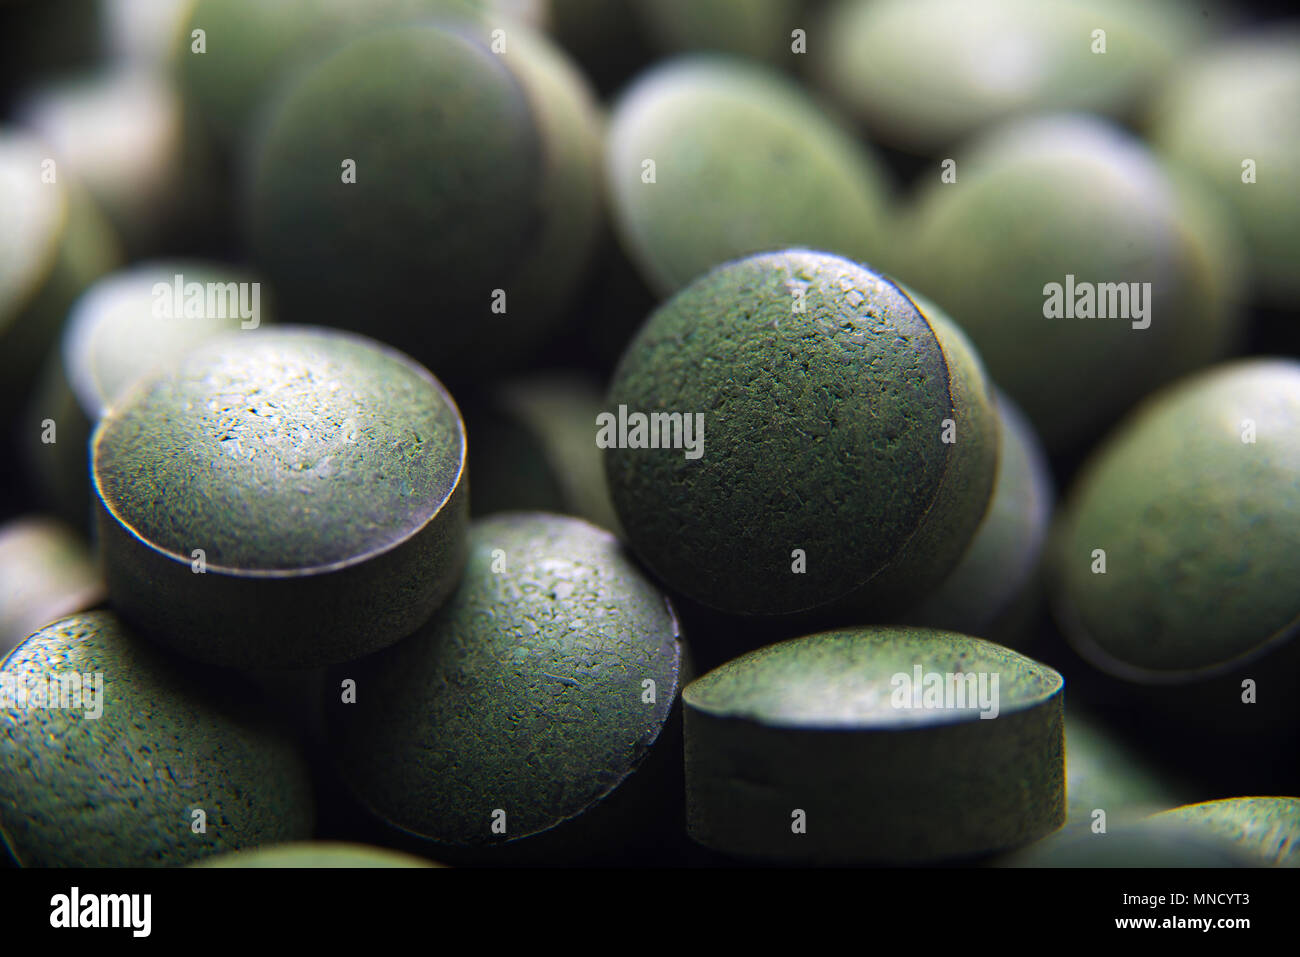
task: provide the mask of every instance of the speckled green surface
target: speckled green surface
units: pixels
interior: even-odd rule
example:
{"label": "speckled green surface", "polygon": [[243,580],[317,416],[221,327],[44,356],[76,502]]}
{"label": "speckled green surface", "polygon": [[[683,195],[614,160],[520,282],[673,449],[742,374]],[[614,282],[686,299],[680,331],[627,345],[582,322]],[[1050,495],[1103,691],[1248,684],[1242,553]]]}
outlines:
{"label": "speckled green surface", "polygon": [[[885,278],[841,258],[800,250],[751,257],[715,270],[675,296],[654,314],[623,355],[607,397],[610,411],[703,413],[705,442],[702,458],[687,460],[682,449],[610,449],[605,464],[612,499],[628,538],[642,559],[670,585],[707,605],[734,613],[784,613],[849,599],[857,609],[913,601],[952,568],[984,512],[996,469],[996,419],[981,373],[965,354],[945,356],[935,333],[908,299]],[[943,443],[943,419],[957,421],[957,443]],[[793,550],[805,550],[806,572],[793,572]],[[793,312],[795,289],[804,290],[804,313]]]}
{"label": "speckled green surface", "polygon": [[[256,151],[248,196],[249,238],[257,259],[278,288],[285,315],[362,331],[404,349],[444,376],[463,377],[508,363],[551,331],[592,250],[597,222],[598,140],[594,106],[583,80],[547,41],[516,24],[508,31],[506,53],[493,53],[486,26],[443,24],[384,29],[361,36],[299,77],[272,109]],[[356,162],[356,183],[341,182],[343,159]],[[504,290],[506,313],[492,312],[497,290]],[[387,133],[375,134],[377,116]]]}
{"label": "speckled green surface", "polygon": [[[1163,391],[1134,412],[1097,452],[1075,481],[1054,542],[1052,560],[1061,622],[1080,651],[1108,670],[1126,677],[1213,669],[1287,639],[1300,617],[1295,581],[1300,544],[1300,362],[1256,358],[1223,365]],[[1105,549],[1107,573],[1093,574],[1093,552]],[[1243,420],[1255,422],[1256,443],[1243,442]]]}
{"label": "speckled green surface", "polygon": [[[230,702],[219,702],[128,631],[110,612],[92,612],[60,620],[30,637],[4,661],[0,674],[21,681],[69,673],[103,673],[103,714],[95,720],[74,709],[0,709],[0,834],[17,861],[26,866],[147,866],[183,864],[219,852],[308,837],[313,825],[313,802],[306,765],[288,741]],[[205,811],[206,832],[194,833],[194,809]]]}
{"label": "speckled green surface", "polygon": [[[1231,334],[1234,282],[1202,269],[1206,245],[1188,230],[1212,228],[1213,211],[1198,206],[1185,217],[1190,199],[1138,140],[1105,121],[1077,116],[1048,116],[1016,121],[994,129],[955,151],[957,183],[930,182],[918,196],[898,276],[947,310],[974,341],[994,381],[1024,410],[1050,450],[1084,441],[1141,396],[1186,368],[1189,360],[1209,361]],[[1064,285],[1069,274],[1080,284],[1151,282],[1150,326],[1136,330],[1132,318],[1049,318],[1044,315],[1048,283]],[[1052,210],[1052,223],[1069,223],[1066,229],[1044,223],[1042,210]]]}
{"label": "speckled green surface", "polygon": [[[403,830],[466,851],[542,836],[570,835],[559,856],[583,850],[583,819],[635,782],[651,751],[674,745],[661,737],[680,686],[682,658],[675,619],[662,594],[632,565],[613,537],[578,519],[512,512],[475,522],[464,581],[449,603],[408,640],[370,658],[334,670],[326,697],[333,750],[345,780],[369,809]],[[634,816],[620,820],[612,848],[653,824],[652,819]],[[348,677],[356,682],[356,704],[341,704],[337,688]],[[491,832],[494,810],[506,811],[506,834]],[[656,682],[654,703],[643,702],[645,680]],[[662,789],[654,797],[664,808],[673,803],[673,794]]]}
{"label": "speckled green surface", "polygon": [[[137,385],[101,422],[92,444],[99,524],[110,593],[127,618],[188,654],[234,666],[309,666],[344,660],[395,641],[423,621],[452,588],[461,568],[466,506],[465,437],[456,405],[432,375],[404,356],[361,337],[303,327],[286,327],[254,334],[234,333],[204,342],[175,365]],[[207,574],[192,573],[193,549],[204,550]],[[317,627],[337,636],[338,642],[312,634]]]}
{"label": "speckled green surface", "polygon": [[1155,816],[1154,820],[1186,823],[1232,841],[1244,852],[1259,855],[1267,865],[1283,867],[1300,867],[1300,797],[1241,797],[1207,802],[1179,807]]}
{"label": "speckled green surface", "polygon": [[[647,282],[667,296],[717,265],[751,253],[794,246],[811,246],[861,261],[882,258],[896,245],[886,221],[887,181],[884,168],[869,151],[827,117],[795,84],[772,70],[721,57],[703,55],[673,61],[638,80],[612,107],[605,171],[615,222],[624,244]],[[655,183],[643,182],[643,162],[655,161]]]}
{"label": "speckled green surface", "polygon": [[[237,299],[232,316],[165,316],[155,315],[155,283],[163,283],[172,288],[176,274],[182,275],[185,283],[205,284],[210,283],[254,283],[255,275],[212,262],[174,260],[142,263],[109,275],[92,285],[72,307],[63,331],[61,347],[50,356],[38,394],[31,406],[33,422],[45,416],[56,419],[58,441],[46,445],[34,429],[30,431],[28,458],[42,493],[62,515],[79,526],[84,525],[92,504],[87,449],[91,431],[109,403],[122,394],[131,383],[205,339],[250,324],[249,333],[272,321],[269,289],[259,286],[257,320],[241,318]],[[251,289],[244,292],[243,303],[252,306]]]}
{"label": "speckled green surface", "polygon": [[45,516],[28,515],[0,525],[0,655],[5,654],[42,626],[57,619],[92,607],[105,599],[105,587],[102,576],[93,561],[88,545],[66,526]]}
{"label": "speckled green surface", "polygon": [[192,866],[211,868],[387,868],[436,867],[441,865],[420,858],[387,849],[362,845],[333,842],[304,842],[263,847],[219,855],[203,860]]}
{"label": "speckled green surface", "polygon": [[[1300,252],[1300,192],[1293,187],[1300,172],[1300,125],[1296,122],[1294,105],[1300,96],[1300,31],[1294,24],[1270,25],[1269,32],[1238,36],[1181,65],[1150,109],[1150,135],[1156,150],[1197,175],[1233,208],[1246,230],[1252,270],[1267,297],[1282,305],[1293,302],[1300,289],[1296,259]],[[1255,160],[1256,180],[1251,184],[1242,183],[1242,162],[1247,159]]]}
{"label": "speckled green surface", "polygon": [[[688,826],[694,840],[736,857],[799,862],[916,862],[964,856],[1022,844],[1054,830],[1064,821],[1063,680],[1054,670],[995,644],[950,633],[907,627],[837,630],[779,643],[737,658],[691,683],[683,692],[686,744]],[[986,674],[986,690],[998,674],[998,717],[981,720],[979,708],[895,708],[895,674],[912,675],[919,664],[923,673]],[[792,832],[793,809],[806,811],[807,833]]]}

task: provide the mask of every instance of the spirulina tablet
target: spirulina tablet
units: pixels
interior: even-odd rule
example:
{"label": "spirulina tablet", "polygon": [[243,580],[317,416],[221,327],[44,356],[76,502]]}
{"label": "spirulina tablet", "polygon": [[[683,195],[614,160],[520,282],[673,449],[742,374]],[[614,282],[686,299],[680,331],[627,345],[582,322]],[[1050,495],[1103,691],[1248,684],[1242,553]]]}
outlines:
{"label": "spirulina tablet", "polygon": [[41,87],[24,97],[15,109],[21,121],[51,146],[53,156],[88,188],[133,256],[144,255],[177,238],[173,231],[184,214],[192,216],[185,225],[191,232],[202,228],[202,215],[212,216],[202,201],[211,198],[213,170],[204,149],[207,143],[194,137],[177,90],[163,72],[134,67],[116,67],[99,73],[62,80]]}
{"label": "spirulina tablet", "polygon": [[11,653],[0,668],[5,687],[24,696],[5,701],[0,716],[0,836],[15,859],[24,866],[122,867],[184,864],[212,854],[268,843],[305,839],[314,827],[313,801],[306,764],[289,741],[237,702],[221,700],[128,630],[113,613],[98,611],[67,617],[40,630]]}
{"label": "spirulina tablet", "polygon": [[87,448],[92,429],[110,405],[138,379],[207,338],[235,330],[252,331],[271,321],[269,301],[264,301],[262,284],[248,272],[216,263],[178,260],[141,263],[101,278],[73,304],[64,327],[60,348],[51,358],[30,410],[32,422],[51,418],[57,427],[56,442],[44,442],[34,429],[29,442],[29,458],[43,493],[71,521],[83,526],[92,512]]}
{"label": "spirulina tablet", "polygon": [[1208,33],[1200,18],[1166,0],[1134,4],[1119,0],[983,0],[837,0],[810,34],[818,44],[818,54],[809,57],[828,90],[869,124],[875,136],[910,150],[932,152],[946,143],[1009,116],[1040,110],[1071,109],[1120,113],[1129,108],[1150,85]]}
{"label": "spirulina tablet", "polygon": [[[0,208],[5,212],[0,227],[0,411],[9,417],[35,383],[42,362],[55,341],[69,306],[87,285],[116,266],[122,254],[115,236],[84,188],[75,184],[68,169],[62,171],[50,148],[30,136],[0,127]],[[32,429],[40,430],[40,423],[31,423]]]}
{"label": "spirulina tablet", "polygon": [[276,845],[226,853],[202,860],[193,866],[211,868],[385,868],[436,867],[436,863],[390,849],[338,842],[312,841]]}
{"label": "spirulina tablet", "polygon": [[624,245],[651,287],[666,296],[715,266],[754,252],[806,245],[857,260],[877,260],[894,246],[886,220],[887,179],[877,158],[841,128],[792,81],[769,69],[721,57],[703,55],[673,60],[643,76],[615,103],[610,121],[605,174],[614,220]]}
{"label": "spirulina tablet", "polygon": [[617,532],[617,522],[606,486],[601,452],[593,440],[596,423],[604,407],[603,394],[595,383],[575,374],[544,373],[498,383],[465,410],[470,443],[469,464],[474,477],[474,494],[470,509],[475,516],[505,511],[546,511],[579,516],[602,528]]}
{"label": "spirulina tablet", "polygon": [[657,309],[624,353],[611,383],[605,419],[599,432],[612,499],[628,541],[651,569],[674,589],[721,611],[748,614],[797,613],[836,602],[871,615],[916,602],[953,569],[986,510],[996,471],[997,419],[989,383],[965,340],[930,325],[907,296],[885,277],[840,257],[804,250],[789,250],[726,263],[693,283]]}
{"label": "spirulina tablet", "polygon": [[1139,681],[1184,681],[1212,674],[1273,651],[1282,652],[1300,621],[1300,599],[1295,586],[1300,557],[1300,363],[1293,360],[1249,359],[1222,365],[1166,388],[1134,411],[1097,452],[1075,480],[1051,551],[1057,615],[1078,651],[1111,674]]}
{"label": "spirulina tablet", "polygon": [[405,350],[443,376],[464,378],[517,361],[556,328],[593,251],[599,220],[599,142],[595,103],[585,81],[549,41],[516,24],[494,39],[485,24],[447,22],[380,29],[361,36],[296,78],[276,103],[255,153],[248,197],[250,240],[257,260],[276,287],[283,314],[367,333]]}
{"label": "spirulina tablet", "polygon": [[346,0],[277,0],[273,4],[252,0],[190,0],[182,29],[174,35],[177,73],[185,95],[223,146],[231,149],[247,141],[259,119],[259,113],[292,75],[319,60],[359,33],[390,22],[441,16],[473,16],[488,4],[474,0],[371,0],[363,5]]}
{"label": "spirulina tablet", "polygon": [[996,866],[1023,866],[1025,859],[1044,861],[1059,853],[1078,853],[1079,843],[1089,840],[1105,841],[1111,831],[1136,824],[1148,815],[1179,804],[1181,784],[1154,767],[1150,757],[1134,750],[1096,718],[1071,705],[1066,708],[1065,730],[1067,813],[1063,827],[1023,850],[997,856],[989,862]]}
{"label": "spirulina tablet", "polygon": [[1229,337],[1237,286],[1217,269],[1204,269],[1205,252],[1216,245],[1190,229],[1218,231],[1212,209],[1195,202],[1191,184],[1176,180],[1138,140],[1111,123],[1082,116],[1062,115],[1024,119],[1000,126],[954,152],[957,181],[944,183],[937,172],[917,198],[899,277],[944,308],[972,338],[993,378],[1025,412],[1051,451],[1087,439],[1156,386],[1192,368],[1184,363],[1211,361]]}
{"label": "spirulina tablet", "polygon": [[[1054,500],[1053,486],[1045,454],[1031,425],[1009,398],[1000,393],[996,399],[1001,424],[997,480],[984,517],[961,559],[941,585],[904,616],[909,622],[1014,643],[1022,637],[1024,618],[1035,603],[1032,595],[1039,590],[1039,570]],[[927,312],[927,317],[933,325],[936,317]]]}
{"label": "spirulina tablet", "polygon": [[552,862],[603,853],[615,855],[672,818],[681,794],[665,784],[681,766],[670,720],[682,680],[683,654],[672,609],[610,534],[577,519],[534,513],[510,513],[479,520],[472,526],[470,556],[462,584],[447,604],[410,638],[376,655],[335,669],[327,700],[332,752],[349,787],[376,816],[401,830],[441,846],[433,855],[481,860],[528,854],[544,846]]}
{"label": "spirulina tablet", "polygon": [[1269,33],[1243,36],[1189,59],[1170,79],[1150,110],[1150,136],[1155,149],[1181,167],[1199,176],[1219,197],[1229,204],[1245,229],[1250,263],[1262,297],[1288,305],[1300,291],[1295,261],[1300,254],[1300,192],[1293,187],[1300,174],[1300,131],[1293,119],[1300,92],[1300,28],[1293,24],[1280,29],[1270,24]]}
{"label": "spirulina tablet", "polygon": [[89,609],[103,601],[105,594],[103,579],[86,543],[64,524],[44,516],[26,516],[0,525],[0,654],[5,654],[42,626],[71,614]]}
{"label": "spirulina tablet", "polygon": [[235,332],[207,340],[162,372],[137,384],[101,421],[91,442],[99,535],[110,596],[123,617],[175,651],[205,662],[246,669],[319,666],[358,657],[397,641],[420,625],[453,589],[463,564],[467,516],[464,430],[455,402],[432,375],[409,358],[363,337],[305,327],[284,327],[257,333]]}
{"label": "spirulina tablet", "polygon": [[683,692],[688,826],[692,838],[706,846],[736,857],[798,863],[921,862],[964,857],[1021,845],[1055,830],[1064,821],[1063,680],[1054,670],[993,643],[946,632],[905,628],[864,628],[826,632],[771,645],[737,658],[689,684]]}
{"label": "spirulina tablet", "polygon": [[1179,807],[1156,815],[1153,820],[1182,822],[1232,841],[1246,853],[1259,855],[1263,862],[1271,866],[1300,867],[1300,797],[1241,797],[1207,802]]}

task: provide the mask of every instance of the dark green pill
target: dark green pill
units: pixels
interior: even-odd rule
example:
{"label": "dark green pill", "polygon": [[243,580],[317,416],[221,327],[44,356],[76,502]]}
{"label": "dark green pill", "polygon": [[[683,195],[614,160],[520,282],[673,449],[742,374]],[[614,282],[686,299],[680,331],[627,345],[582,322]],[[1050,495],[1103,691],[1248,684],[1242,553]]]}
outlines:
{"label": "dark green pill", "polygon": [[662,593],[635,567],[612,535],[574,518],[512,512],[478,521],[472,527],[470,557],[462,583],[450,601],[410,638],[378,654],[333,670],[327,717],[341,774],[359,799],[379,817],[400,830],[443,846],[436,854],[491,860],[545,846],[552,862],[616,851],[652,832],[656,821],[670,819],[681,794],[664,783],[681,760],[668,724],[682,680],[683,658],[675,616]]}
{"label": "dark green pill", "polygon": [[5,654],[41,627],[60,618],[91,608],[105,600],[105,584],[86,543],[62,523],[42,516],[29,516],[0,525],[0,655]]}
{"label": "dark green pill", "polygon": [[31,410],[33,420],[49,418],[57,425],[56,442],[45,442],[34,432],[28,444],[33,473],[42,492],[68,519],[81,527],[91,516],[88,445],[93,428],[111,404],[137,380],[213,335],[242,329],[250,332],[271,321],[262,285],[251,274],[216,263],[178,260],[142,263],[104,277],[88,289],[73,306],[64,327],[60,349],[52,355]]}
{"label": "dark green pill", "polygon": [[314,824],[313,801],[306,764],[286,737],[227,702],[221,701],[132,633],[110,612],[96,611],[59,620],[31,636],[5,659],[0,674],[7,697],[0,715],[0,836],[17,862],[25,866],[131,867],[180,865],[224,851],[307,838]]}
{"label": "dark green pill", "polygon": [[1245,852],[1259,855],[1264,864],[1281,867],[1300,867],[1300,797],[1241,797],[1207,802],[1175,808],[1154,816],[1155,821],[1175,821],[1199,828],[1231,841]]}
{"label": "dark green pill", "polygon": [[1050,668],[992,643],[947,632],[902,628],[868,628],[827,632],[771,645],[737,658],[691,683],[683,692],[688,826],[692,838],[710,848],[741,858],[801,863],[923,862],[970,856],[1025,844],[1055,830],[1066,819],[1061,676]]}
{"label": "dark green pill", "polygon": [[250,238],[257,260],[276,287],[285,314],[367,333],[405,350],[444,377],[467,377],[519,361],[557,326],[593,251],[599,222],[599,137],[595,102],[582,77],[550,42],[515,23],[494,39],[487,25],[445,23],[386,28],[360,36],[296,78],[277,101],[255,153],[248,199]]}
{"label": "dark green pill", "polygon": [[1121,678],[1146,682],[1188,681],[1226,671],[1267,653],[1284,654],[1300,622],[1300,596],[1295,587],[1300,564],[1300,362],[1259,358],[1226,364],[1183,380],[1152,397],[1123,422],[1080,473],[1072,489],[1053,545],[1052,564],[1058,618],[1075,647],[1096,665]]}
{"label": "dark green pill", "polygon": [[262,847],[222,854],[202,860],[193,866],[208,868],[401,868],[442,866],[430,861],[389,849],[339,842],[309,841]]}
{"label": "dark green pill", "polygon": [[[196,108],[221,145],[233,149],[248,140],[265,105],[273,99],[288,79],[360,33],[386,23],[433,16],[469,16],[489,4],[484,0],[374,0],[358,4],[351,0],[277,0],[271,4],[254,0],[191,0],[183,29],[176,32],[174,56],[179,80],[189,102]],[[202,31],[202,51],[198,51],[195,30]]]}
{"label": "dark green pill", "polygon": [[467,515],[464,431],[455,402],[432,375],[407,357],[363,337],[303,327],[285,327],[252,335],[240,331],[206,341],[161,373],[138,384],[100,421],[92,447],[99,533],[110,596],[125,618],[174,650],[204,662],[242,668],[310,667],[348,660],[397,642],[425,620],[452,590],[463,566]]}
{"label": "dark green pill", "polygon": [[654,313],[619,361],[597,437],[619,520],[637,554],[668,584],[707,606],[736,614],[775,614],[804,611],[837,602],[867,614],[903,609],[926,594],[953,569],[986,510],[997,467],[997,418],[990,386],[965,339],[933,326],[889,279],[845,259],[803,249],[751,257],[717,268],[676,295]]}

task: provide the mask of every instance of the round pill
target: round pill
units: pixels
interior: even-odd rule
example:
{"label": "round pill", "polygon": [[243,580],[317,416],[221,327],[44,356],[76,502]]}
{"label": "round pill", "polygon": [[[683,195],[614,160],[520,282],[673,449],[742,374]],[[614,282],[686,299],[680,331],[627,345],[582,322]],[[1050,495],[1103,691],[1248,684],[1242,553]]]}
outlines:
{"label": "round pill", "polygon": [[132,255],[150,252],[174,237],[174,229],[183,214],[195,214],[186,225],[192,230],[202,224],[200,198],[210,192],[206,180],[213,175],[200,144],[193,141],[178,92],[160,71],[120,66],[88,76],[58,81],[25,96],[16,108],[17,117],[50,145],[54,157],[87,186]]}
{"label": "round pill", "polygon": [[745,614],[790,614],[836,603],[875,614],[896,605],[900,611],[923,596],[954,568],[986,509],[996,472],[997,422],[990,386],[965,340],[931,326],[904,293],[883,276],[840,257],[803,249],[751,257],[717,268],[673,297],[653,314],[619,361],[596,441],[603,447],[612,501],[630,544],[655,573],[677,591],[721,611]]}
{"label": "round pill", "polygon": [[912,151],[927,151],[1011,115],[1044,109],[1075,109],[1119,113],[1132,105],[1151,83],[1205,36],[1200,19],[1164,0],[1136,5],[1118,0],[980,0],[838,0],[817,27],[825,52],[814,61],[828,90],[870,124],[874,134]]}
{"label": "round pill", "polygon": [[1263,862],[1277,867],[1300,867],[1300,797],[1243,797],[1212,801],[1179,807],[1156,815],[1154,820],[1181,822],[1207,831],[1235,843],[1243,852],[1259,855]]}
{"label": "round pill", "polygon": [[510,513],[477,521],[471,529],[470,557],[462,584],[447,604],[410,638],[381,653],[336,669],[327,713],[331,750],[351,791],[382,821],[441,846],[436,856],[494,859],[544,848],[552,861],[628,847],[652,833],[654,820],[672,818],[674,789],[665,787],[665,775],[680,774],[680,745],[672,740],[670,719],[682,680],[683,658],[675,617],[665,598],[630,561],[612,535],[577,519],[534,513]]}
{"label": "round pill", "polygon": [[695,56],[671,61],[643,76],[615,103],[609,126],[605,177],[614,219],[624,245],[649,284],[664,296],[674,292],[715,266],[754,252],[806,245],[857,260],[877,260],[894,246],[886,219],[887,183],[883,167],[866,148],[841,129],[794,82],[767,68],[719,57]]}
{"label": "round pill", "polygon": [[6,654],[39,628],[53,621],[100,604],[105,599],[105,585],[88,547],[71,529],[59,522],[43,516],[26,516],[0,525],[0,655]]}
{"label": "round pill", "polygon": [[580,375],[544,373],[500,383],[466,407],[467,431],[470,437],[469,465],[475,481],[471,513],[478,516],[507,511],[546,511],[576,516],[617,534],[617,520],[608,496],[601,453],[593,440],[597,420],[605,405],[601,389]]}
{"label": "round pill", "polygon": [[1112,124],[1079,115],[1030,118],[997,128],[956,153],[957,183],[933,182],[919,195],[899,276],[947,311],[972,338],[993,378],[1026,413],[1051,451],[1085,440],[1148,391],[1181,372],[1180,361],[1200,359],[1224,341],[1237,294],[1227,277],[1201,269],[1204,244],[1187,235],[1191,225],[1210,222],[1211,210],[1197,205],[1189,217],[1189,184],[1176,182],[1141,143]]}
{"label": "round pill", "polygon": [[222,854],[199,861],[193,866],[207,868],[389,868],[436,867],[441,865],[414,856],[384,848],[337,842],[312,841],[261,847]]}
{"label": "round pill", "polygon": [[[1055,493],[1045,454],[1031,425],[1010,399],[999,392],[997,402],[1000,424],[998,469],[994,489],[982,521],[959,562],[942,584],[903,617],[910,623],[997,640],[1004,644],[1014,644],[1024,638],[1024,627],[1038,591],[1040,559],[1045,546]],[[934,312],[917,302],[933,326],[939,320]]]}
{"label": "round pill", "polygon": [[174,650],[204,662],[246,669],[318,666],[352,659],[398,641],[426,619],[453,588],[463,566],[467,517],[464,429],[454,400],[426,370],[399,353],[359,336],[302,327],[284,327],[251,335],[238,331],[203,342],[165,371],[137,384],[103,417],[91,441],[98,529],[110,597],[122,616]]}
{"label": "round pill", "polygon": [[1117,429],[1075,479],[1052,550],[1058,619],[1078,651],[1104,670],[1135,681],[1187,680],[1225,669],[1286,644],[1300,621],[1300,598],[1294,588],[1300,557],[1300,363],[1292,360],[1252,359],[1225,364],[1177,383],[1149,399]]}
{"label": "round pill", "polygon": [[1245,35],[1187,60],[1169,80],[1166,88],[1151,108],[1149,134],[1154,147],[1163,155],[1196,175],[1232,208],[1245,229],[1250,262],[1264,297],[1282,304],[1292,303],[1300,288],[1295,262],[1300,253],[1300,196],[1291,186],[1300,175],[1300,127],[1282,118],[1292,117],[1300,91],[1300,27],[1271,25],[1266,35]]}
{"label": "round pill", "polygon": [[[84,189],[74,184],[46,146],[27,135],[0,127],[0,209],[5,210],[0,235],[0,411],[8,420],[35,383],[43,359],[54,344],[69,306],[87,285],[116,266],[121,256],[117,238]],[[30,423],[39,432],[41,423]]]}
{"label": "round pill", "polygon": [[770,645],[729,662],[689,684],[683,692],[688,826],[692,838],[706,846],[736,857],[798,863],[921,862],[969,856],[1024,844],[1057,829],[1065,819],[1062,677],[1049,668],[993,643],[945,632],[903,627],[836,630]]}
{"label": "round pill", "polygon": [[[374,336],[406,351],[444,377],[466,378],[518,361],[556,327],[585,270],[598,231],[598,137],[594,100],[581,77],[550,43],[516,24],[494,41],[485,26],[442,24],[385,28],[360,37],[298,77],[280,98],[256,153],[248,200],[250,241],[287,317],[307,317]],[[375,136],[376,116],[393,132]]]}
{"label": "round pill", "polygon": [[92,429],[110,405],[136,381],[205,339],[223,332],[256,329],[271,321],[269,303],[262,303],[262,284],[244,271],[214,263],[176,260],[141,263],[98,280],[74,304],[64,325],[60,349],[51,357],[31,409],[33,421],[53,420],[57,428],[57,442],[42,441],[42,434],[31,434],[28,458],[42,494],[70,521],[84,526],[92,512],[87,448]]}
{"label": "round pill", "polygon": [[213,853],[308,837],[314,824],[313,800],[306,765],[286,737],[248,714],[242,703],[222,700],[128,631],[113,613],[96,611],[61,619],[31,636],[4,660],[0,673],[8,699],[0,729],[0,836],[15,860],[23,866],[130,867],[184,864]]}
{"label": "round pill", "polygon": [[287,79],[360,33],[389,22],[444,16],[470,17],[486,5],[475,0],[371,0],[363,5],[346,0],[278,0],[274,4],[253,0],[186,0],[189,9],[181,16],[185,26],[175,34],[175,55],[179,80],[187,98],[222,145],[230,149],[248,141],[267,102],[271,101]]}

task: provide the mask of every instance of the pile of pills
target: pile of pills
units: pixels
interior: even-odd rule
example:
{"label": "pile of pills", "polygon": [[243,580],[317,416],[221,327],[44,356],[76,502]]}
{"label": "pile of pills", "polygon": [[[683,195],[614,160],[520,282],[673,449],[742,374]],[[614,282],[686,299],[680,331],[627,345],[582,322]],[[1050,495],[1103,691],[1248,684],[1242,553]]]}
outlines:
{"label": "pile of pills", "polygon": [[1070,0],[608,0],[113,0],[91,5],[92,51],[40,44],[35,0],[5,13],[29,47],[4,68],[22,81],[0,119],[0,402],[7,465],[0,493],[0,855],[16,866],[411,867],[500,864],[1124,866],[1128,864],[1300,865],[1300,685],[1300,363],[1294,316],[1300,27],[1238,24],[1211,7]]}

